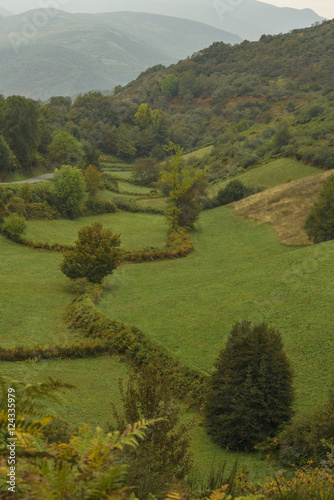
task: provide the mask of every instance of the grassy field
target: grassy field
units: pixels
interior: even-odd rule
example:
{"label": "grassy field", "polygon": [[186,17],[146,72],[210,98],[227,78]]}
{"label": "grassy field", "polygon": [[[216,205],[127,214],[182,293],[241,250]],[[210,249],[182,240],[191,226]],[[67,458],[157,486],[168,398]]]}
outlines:
{"label": "grassy field", "polygon": [[55,413],[75,427],[90,422],[95,426],[105,427],[107,423],[112,421],[110,402],[114,402],[120,410],[119,379],[128,380],[128,368],[126,364],[119,361],[117,357],[104,356],[99,358],[71,360],[48,360],[37,362],[30,362],[10,363],[0,362],[0,369],[6,376],[33,382],[41,382],[51,378],[73,385],[75,389],[67,390],[62,394],[61,403],[52,403],[48,406],[53,409]]}
{"label": "grassy field", "polygon": [[[297,248],[282,246],[271,227],[238,215],[229,206],[203,212],[192,237],[196,250],[185,259],[122,266],[106,281],[100,309],[114,318],[138,327],[167,348],[186,365],[196,367],[206,372],[210,370],[234,323],[240,320],[265,321],[280,331],[295,373],[296,410],[310,408],[326,399],[329,386],[334,377],[333,306],[334,241],[311,247]],[[35,251],[20,247],[0,237],[2,287],[0,291],[0,324],[1,346],[52,344],[71,341],[72,337],[62,322],[62,314],[72,298],[67,279],[59,270],[61,255]],[[64,395],[62,406],[55,406],[56,411],[75,426],[85,421],[104,426],[111,418],[110,401],[119,406],[118,378],[128,378],[128,367],[115,357],[105,357],[94,359],[13,363],[0,363],[0,371],[10,376],[40,381],[47,375],[73,384],[77,387]],[[167,226],[162,216],[119,212],[115,214],[84,218],[73,221],[29,221],[26,237],[33,240],[73,244],[79,228],[99,219],[105,227],[121,233],[123,247],[131,249],[165,245]],[[212,443],[194,413],[188,412],[183,417],[184,422],[196,421],[191,433],[194,465],[205,473],[226,459],[229,468],[237,458],[241,466],[252,471],[251,478],[261,480],[273,472],[273,468],[254,454],[238,454],[227,452]],[[316,174],[318,170],[293,162],[288,165],[286,159],[245,173],[247,185],[260,185],[261,176],[268,184],[288,181],[293,171],[296,178]],[[147,199],[107,192],[102,196],[118,196],[145,206],[164,206],[164,199]],[[290,168],[290,176],[286,176],[286,168]],[[283,189],[294,188],[289,183]]]}
{"label": "grassy field", "polygon": [[109,173],[118,178],[126,179],[130,179],[132,177],[132,173],[131,171],[113,170],[113,167],[110,168],[112,169],[104,168],[104,172],[105,171]]}
{"label": "grassy field", "polygon": [[25,236],[28,240],[38,242],[58,243],[72,245],[76,239],[78,232],[82,227],[89,225],[97,221],[102,223],[104,229],[110,229],[114,233],[120,233],[121,237],[122,247],[126,249],[139,249],[149,247],[163,247],[166,241],[167,227],[164,217],[158,215],[144,214],[136,214],[125,212],[117,212],[119,213],[79,218],[74,220],[67,220],[63,219],[48,221],[44,220],[28,221]]}
{"label": "grassy field", "polygon": [[107,201],[110,201],[114,203],[120,202],[123,203],[132,203],[142,209],[146,209],[150,208],[158,210],[164,210],[166,207],[166,198],[146,198],[139,196],[120,194],[114,192],[108,191],[103,191],[100,196],[100,199]]}
{"label": "grassy field", "polygon": [[312,206],[317,200],[324,181],[330,176],[333,175],[333,171],[327,171],[318,174],[272,188],[241,200],[233,204],[236,213],[261,222],[270,223],[278,236],[280,243],[287,245],[298,246],[310,245],[311,243],[303,227]]}
{"label": "grassy field", "polygon": [[[249,187],[259,187],[266,189],[281,185],[288,182],[302,178],[318,174],[320,170],[291,159],[279,159],[248,171],[237,176],[236,179],[240,180],[243,184]],[[217,194],[219,190],[225,187],[229,180],[226,180],[213,185],[209,186],[208,191],[209,195],[213,196]]]}
{"label": "grassy field", "polygon": [[207,146],[187,154],[183,155],[183,159],[187,161],[188,160],[200,160],[204,158],[206,156],[210,154],[213,148],[213,145],[208,145],[210,146]]}
{"label": "grassy field", "polygon": [[126,182],[118,182],[118,188],[120,192],[120,193],[125,192],[137,193],[140,195],[148,195],[151,193],[152,189],[147,187],[141,186]]}
{"label": "grassy field", "polygon": [[61,255],[34,251],[14,244],[0,237],[0,251],[1,255],[0,266],[1,283],[0,292],[0,344],[3,348],[18,345],[33,346],[38,344],[45,345],[64,343],[71,340],[71,336],[65,327],[62,318],[66,306],[70,303],[72,296],[68,288],[68,280],[60,271],[59,266],[61,259]]}
{"label": "grassy field", "polygon": [[311,407],[322,400],[334,374],[333,358],[334,350],[332,325],[334,319],[332,278],[334,270],[334,241],[314,247],[296,248],[279,246],[276,234],[269,226],[257,223],[236,215],[230,207],[223,207],[202,213],[196,232],[192,235],[196,250],[185,259],[127,266],[118,270],[115,275],[113,288],[106,291],[99,308],[116,319],[137,326],[157,341],[171,350],[176,357],[189,366],[194,366],[205,371],[211,367],[226,340],[228,333],[235,322],[244,319],[267,322],[281,332],[287,353],[292,362],[296,376],[295,382],[298,408]]}
{"label": "grassy field", "polygon": [[[10,378],[27,380],[31,382],[41,382],[50,377],[72,385],[73,389],[64,391],[60,403],[52,403],[48,405],[55,414],[64,419],[74,428],[88,422],[106,429],[106,425],[113,422],[111,410],[111,403],[115,404],[118,411],[122,410],[119,387],[119,378],[126,382],[129,375],[128,367],[116,357],[105,356],[97,359],[71,360],[10,363],[0,362],[0,371]],[[256,454],[236,453],[227,452],[211,442],[204,429],[199,424],[199,417],[192,412],[186,411],[181,420],[184,424],[192,426],[190,432],[194,465],[204,474],[209,473],[212,467],[226,461],[228,469],[232,467],[236,459],[246,470],[253,470],[252,476],[258,480],[264,479],[274,471],[272,466],[260,460]]]}

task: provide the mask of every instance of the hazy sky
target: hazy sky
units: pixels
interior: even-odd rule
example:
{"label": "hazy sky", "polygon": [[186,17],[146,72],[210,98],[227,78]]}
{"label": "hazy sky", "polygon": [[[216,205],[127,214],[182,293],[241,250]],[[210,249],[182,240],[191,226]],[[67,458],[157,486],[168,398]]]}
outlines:
{"label": "hazy sky", "polygon": [[[115,10],[122,10],[122,1],[112,0],[23,0],[0,0],[0,7],[15,13],[23,12],[31,9],[43,7],[52,6],[71,12],[103,12]],[[313,9],[317,14],[331,19],[334,18],[334,0],[268,0],[264,3],[270,3],[277,6],[293,7],[298,9],[309,8]],[[136,6],[133,10],[140,11],[141,0],[131,2]],[[236,0],[220,0],[230,5],[235,4]],[[115,9],[109,7],[117,4],[121,8]],[[155,0],[156,3],[164,2],[168,2],[168,0]],[[201,4],[206,3],[205,0],[196,0]],[[207,0],[207,4],[212,4],[214,0]],[[192,0],[188,0],[190,4]]]}

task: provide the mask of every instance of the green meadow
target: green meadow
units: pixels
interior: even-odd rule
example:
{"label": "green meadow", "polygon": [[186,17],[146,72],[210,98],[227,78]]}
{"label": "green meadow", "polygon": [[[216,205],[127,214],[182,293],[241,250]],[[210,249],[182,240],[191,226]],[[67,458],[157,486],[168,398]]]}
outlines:
{"label": "green meadow", "polygon": [[[246,319],[257,322],[264,321],[280,331],[295,373],[296,411],[308,409],[325,400],[334,373],[333,310],[334,292],[332,281],[334,270],[334,241],[311,247],[286,247],[279,244],[272,227],[236,215],[231,207],[222,207],[203,212],[191,236],[196,249],[186,258],[174,260],[121,266],[105,281],[103,297],[97,307],[114,319],[136,326],[160,344],[165,346],[183,363],[209,373],[234,323]],[[61,254],[31,250],[0,238],[1,263],[0,314],[1,346],[28,345],[47,345],[70,342],[74,338],[62,321],[64,310],[73,298],[67,278],[59,271]],[[111,402],[120,407],[118,380],[128,378],[130,368],[116,357],[103,356],[95,359],[87,359],[13,363],[0,362],[0,371],[9,376],[41,382],[47,376],[72,383],[76,388],[64,394],[61,405],[55,405],[53,410],[76,427],[85,421],[101,427],[112,421]],[[73,244],[80,228],[99,220],[104,227],[121,234],[123,248],[130,249],[165,246],[167,226],[163,216],[137,213],[121,212],[73,220],[27,221],[26,239],[54,243]],[[271,465],[260,460],[257,454],[240,454],[227,452],[211,442],[197,415],[187,410],[182,418],[184,422],[195,421],[191,434],[195,466],[204,474],[225,460],[230,468],[236,459],[244,469],[252,471],[251,480],[262,480],[275,471]],[[254,185],[288,182],[287,169],[300,177],[317,173],[317,169],[283,160],[249,171],[244,184]],[[165,199],[127,197],[136,201],[163,207]]]}
{"label": "green meadow", "polygon": [[334,349],[332,324],[334,319],[334,312],[331,305],[334,301],[334,291],[331,277],[334,271],[334,241],[313,247],[297,248],[280,246],[271,227],[237,216],[230,207],[223,207],[203,212],[192,237],[196,250],[185,259],[126,266],[117,270],[110,281],[111,287],[105,291],[99,308],[113,318],[138,327],[173,352],[174,356],[186,365],[198,368],[206,372],[210,370],[234,323],[246,319],[258,322],[265,321],[280,331],[283,337],[286,351],[294,368],[298,408],[307,408],[321,402],[334,374],[333,365]]}
{"label": "green meadow", "polygon": [[25,235],[26,239],[36,242],[40,242],[57,243],[71,245],[75,242],[79,230],[83,227],[91,224],[97,221],[102,223],[104,229],[108,229],[117,234],[121,234],[121,247],[129,250],[138,249],[142,249],[148,247],[161,247],[165,246],[167,233],[167,225],[164,218],[158,215],[144,214],[135,214],[127,212],[119,212],[117,213],[100,215],[98,216],[82,217],[74,220],[67,220],[63,219],[55,220],[36,220],[27,222],[27,229]]}
{"label": "green meadow", "polygon": [[37,345],[49,345],[67,342],[71,340],[71,336],[65,327],[62,318],[65,309],[72,299],[68,286],[66,277],[60,272],[59,267],[62,257],[58,254],[34,251],[14,244],[0,237],[0,251],[1,255],[0,268],[1,283],[0,292],[0,335],[2,347],[10,347],[18,345],[30,346]]}
{"label": "green meadow", "polygon": [[[264,189],[268,189],[298,179],[314,175],[319,174],[319,169],[304,164],[295,160],[283,158],[268,163],[256,168],[248,170],[248,171],[237,176],[236,179],[240,180],[246,187],[260,187]],[[209,186],[208,193],[212,196],[217,194],[220,189],[224,188],[231,179],[226,180]]]}

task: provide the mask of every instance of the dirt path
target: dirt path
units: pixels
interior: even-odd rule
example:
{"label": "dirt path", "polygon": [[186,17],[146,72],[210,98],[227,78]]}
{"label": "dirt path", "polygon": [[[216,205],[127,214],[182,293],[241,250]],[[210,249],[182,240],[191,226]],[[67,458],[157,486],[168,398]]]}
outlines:
{"label": "dirt path", "polygon": [[1,183],[1,185],[19,184],[30,183],[39,182],[52,179],[54,175],[53,173],[49,174],[46,174],[42,175],[32,178],[22,181],[18,181],[5,183]]}

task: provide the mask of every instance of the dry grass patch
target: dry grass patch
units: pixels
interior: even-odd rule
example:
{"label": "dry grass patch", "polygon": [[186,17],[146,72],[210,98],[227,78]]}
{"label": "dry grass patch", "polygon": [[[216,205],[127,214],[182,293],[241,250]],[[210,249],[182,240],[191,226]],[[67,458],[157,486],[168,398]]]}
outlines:
{"label": "dry grass patch", "polygon": [[237,214],[253,219],[257,221],[271,224],[277,235],[281,244],[289,246],[304,246],[312,244],[308,238],[303,228],[306,219],[312,206],[318,198],[319,193],[324,181],[334,172],[331,170],[323,173],[278,186],[231,204]]}

